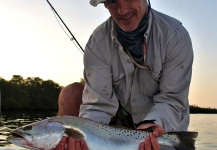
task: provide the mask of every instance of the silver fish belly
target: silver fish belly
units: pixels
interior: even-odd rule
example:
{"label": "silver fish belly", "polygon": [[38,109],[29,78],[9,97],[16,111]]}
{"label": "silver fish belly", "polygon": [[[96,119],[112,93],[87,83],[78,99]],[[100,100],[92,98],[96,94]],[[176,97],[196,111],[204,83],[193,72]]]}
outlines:
{"label": "silver fish belly", "polygon": [[[48,149],[55,148],[61,139],[61,137],[65,135],[72,136],[75,140],[79,140],[84,139],[88,146],[89,150],[136,150],[139,148],[139,144],[144,141],[145,137],[149,136],[153,133],[147,131],[139,130],[135,130],[123,128],[118,128],[106,125],[101,124],[85,119],[77,117],[69,116],[57,116],[49,119],[44,120],[16,129],[10,133],[13,135],[8,139],[10,142],[20,146],[28,148],[33,147],[36,149]],[[158,142],[162,145],[167,145],[172,147],[178,150],[191,150],[195,149],[194,145],[195,139],[199,133],[196,132],[169,132],[164,134],[160,137],[158,137]],[[30,135],[34,138],[28,139],[26,135]],[[43,133],[41,137],[39,132],[44,132]],[[19,139],[23,141],[19,144]],[[16,138],[16,142],[12,141]]]}

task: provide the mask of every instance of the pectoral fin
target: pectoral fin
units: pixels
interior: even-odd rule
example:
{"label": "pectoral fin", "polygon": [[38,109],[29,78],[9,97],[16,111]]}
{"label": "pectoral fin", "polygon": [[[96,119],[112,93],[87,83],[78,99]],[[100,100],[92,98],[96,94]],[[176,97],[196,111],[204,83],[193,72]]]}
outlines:
{"label": "pectoral fin", "polygon": [[78,130],[70,128],[65,128],[65,133],[69,136],[73,137],[75,141],[76,140],[80,140],[84,139],[84,135]]}

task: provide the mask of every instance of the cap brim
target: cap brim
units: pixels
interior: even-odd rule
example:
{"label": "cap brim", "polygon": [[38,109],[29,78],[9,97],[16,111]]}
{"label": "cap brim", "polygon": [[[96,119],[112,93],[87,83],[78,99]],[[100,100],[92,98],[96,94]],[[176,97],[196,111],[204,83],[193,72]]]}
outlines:
{"label": "cap brim", "polygon": [[90,3],[91,5],[96,7],[99,3],[102,3],[106,1],[104,0],[90,0]]}

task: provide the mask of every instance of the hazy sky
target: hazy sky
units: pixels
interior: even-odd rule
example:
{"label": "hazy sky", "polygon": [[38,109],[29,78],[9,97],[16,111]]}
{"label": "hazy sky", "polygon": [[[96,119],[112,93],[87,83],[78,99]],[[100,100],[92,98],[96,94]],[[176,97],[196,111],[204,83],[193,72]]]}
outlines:
{"label": "hazy sky", "polygon": [[[12,75],[20,75],[25,78],[30,77],[39,77],[45,80],[50,79],[64,86],[73,82],[78,81],[83,77],[83,54],[78,50],[59,25],[46,0],[0,0],[0,76],[7,80],[11,79]],[[194,49],[194,60],[192,80],[189,98],[191,103],[203,107],[213,107],[217,108],[217,66],[216,54],[217,52],[217,21],[216,17],[217,11],[217,0],[210,1],[198,0],[150,0],[153,8],[180,20],[190,33]],[[89,0],[49,0],[62,18],[81,45],[83,49],[90,35],[95,28],[109,17],[109,14],[102,4],[96,7],[89,6]]]}

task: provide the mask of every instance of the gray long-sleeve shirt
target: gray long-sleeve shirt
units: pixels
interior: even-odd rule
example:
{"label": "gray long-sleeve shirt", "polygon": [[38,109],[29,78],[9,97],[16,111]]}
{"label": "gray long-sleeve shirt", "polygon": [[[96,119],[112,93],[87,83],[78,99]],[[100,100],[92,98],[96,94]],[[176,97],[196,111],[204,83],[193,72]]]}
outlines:
{"label": "gray long-sleeve shirt", "polygon": [[96,29],[91,36],[85,48],[84,61],[84,71],[85,87],[83,93],[83,103],[80,108],[80,117],[87,118],[101,123],[108,124],[113,116],[116,114],[119,105],[118,100],[119,99],[122,106],[132,115],[134,123],[138,123],[144,120],[150,120],[155,119],[157,124],[161,125],[166,131],[171,130],[187,130],[189,123],[189,110],[188,95],[192,71],[193,53],[191,41],[189,34],[179,21],[152,9],[150,13],[148,29],[144,35],[147,43],[147,51],[145,57],[145,64],[151,68],[149,69],[144,69],[136,67],[132,62],[128,54],[123,49],[117,38],[116,32],[113,27],[113,20],[110,18],[98,27]]}

